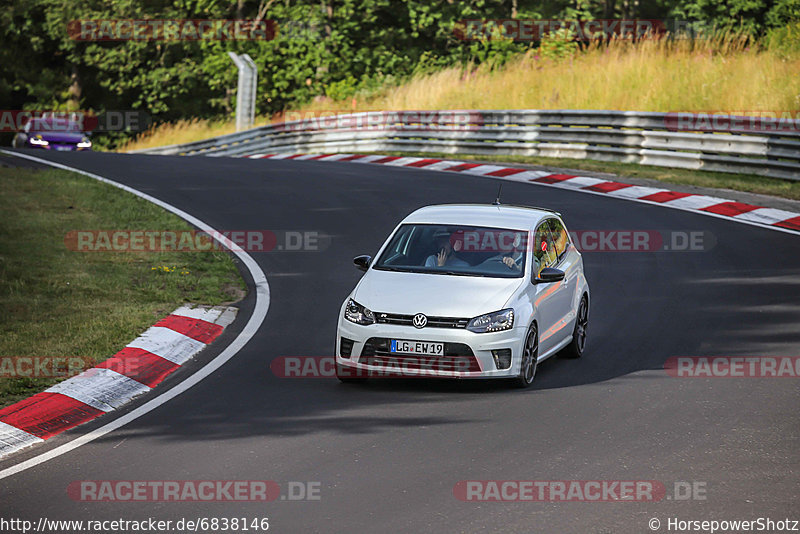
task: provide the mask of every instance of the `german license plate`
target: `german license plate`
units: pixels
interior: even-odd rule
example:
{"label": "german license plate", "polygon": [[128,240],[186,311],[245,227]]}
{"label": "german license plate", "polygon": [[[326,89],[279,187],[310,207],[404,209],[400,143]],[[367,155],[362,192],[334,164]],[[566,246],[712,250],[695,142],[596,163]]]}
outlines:
{"label": "german license plate", "polygon": [[444,356],[444,343],[431,342],[408,340],[398,340],[392,339],[390,343],[390,353],[415,354],[430,356]]}

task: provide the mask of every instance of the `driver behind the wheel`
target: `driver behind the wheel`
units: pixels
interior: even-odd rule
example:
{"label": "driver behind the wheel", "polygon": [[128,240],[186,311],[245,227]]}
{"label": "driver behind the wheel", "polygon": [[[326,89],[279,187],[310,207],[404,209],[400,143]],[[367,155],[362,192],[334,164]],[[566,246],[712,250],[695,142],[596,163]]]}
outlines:
{"label": "driver behind the wheel", "polygon": [[520,271],[522,268],[525,252],[525,248],[522,244],[522,233],[516,232],[513,239],[511,249],[507,251],[502,252],[495,257],[499,259],[510,269]]}
{"label": "driver behind the wheel", "polygon": [[457,257],[456,253],[460,251],[463,247],[463,235],[458,232],[451,233],[444,230],[434,232],[434,240],[436,244],[437,253],[428,256],[425,262],[425,267],[443,267],[445,266],[466,267],[470,266],[467,262]]}

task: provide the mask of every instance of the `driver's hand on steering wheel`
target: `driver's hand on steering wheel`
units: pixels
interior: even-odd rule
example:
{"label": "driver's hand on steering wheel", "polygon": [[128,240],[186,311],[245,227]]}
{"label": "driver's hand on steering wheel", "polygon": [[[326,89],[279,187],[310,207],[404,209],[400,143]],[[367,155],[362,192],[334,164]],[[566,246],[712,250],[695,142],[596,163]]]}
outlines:
{"label": "driver's hand on steering wheel", "polygon": [[506,257],[503,257],[502,261],[506,266],[510,268],[519,270],[520,268],[512,257],[508,256],[504,256]]}

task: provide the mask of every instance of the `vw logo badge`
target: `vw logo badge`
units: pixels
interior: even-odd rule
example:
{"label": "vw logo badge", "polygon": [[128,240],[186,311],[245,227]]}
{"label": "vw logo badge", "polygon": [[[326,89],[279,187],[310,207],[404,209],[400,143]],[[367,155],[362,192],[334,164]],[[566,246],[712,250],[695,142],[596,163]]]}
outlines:
{"label": "vw logo badge", "polygon": [[412,321],[414,326],[415,327],[419,329],[424,328],[428,321],[427,317],[424,314],[420,313],[414,316]]}

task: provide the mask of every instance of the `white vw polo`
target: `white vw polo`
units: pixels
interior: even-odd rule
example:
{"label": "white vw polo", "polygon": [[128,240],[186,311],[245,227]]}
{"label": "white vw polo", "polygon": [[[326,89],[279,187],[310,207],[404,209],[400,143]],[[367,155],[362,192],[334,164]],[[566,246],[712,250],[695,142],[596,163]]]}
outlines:
{"label": "white vw polo", "polygon": [[520,387],[530,386],[539,363],[561,351],[567,357],[581,357],[585,347],[590,295],[581,255],[572,243],[560,214],[546,209],[496,204],[492,205],[441,205],[425,207],[410,214],[400,223],[375,257],[357,256],[353,263],[366,272],[341,307],[336,344],[337,375],[343,382],[360,381],[371,376],[429,376],[463,378],[513,378]]}

